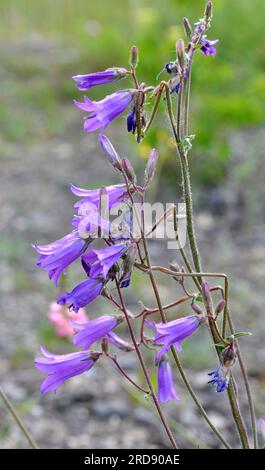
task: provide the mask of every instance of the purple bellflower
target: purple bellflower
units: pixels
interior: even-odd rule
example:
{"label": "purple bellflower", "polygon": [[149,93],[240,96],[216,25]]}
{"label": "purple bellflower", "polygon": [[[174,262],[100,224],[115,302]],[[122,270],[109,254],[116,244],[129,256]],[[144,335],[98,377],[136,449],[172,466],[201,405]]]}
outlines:
{"label": "purple bellflower", "polygon": [[156,328],[156,335],[153,341],[158,344],[162,344],[163,346],[160,350],[157,355],[157,361],[160,361],[164,353],[165,353],[169,350],[171,346],[175,344],[178,351],[182,350],[181,342],[189,336],[198,329],[201,324],[201,321],[196,315],[184,317],[167,323],[158,323],[146,321],[147,324]]}
{"label": "purple bellflower", "polygon": [[215,56],[217,52],[216,48],[214,46],[219,42],[218,38],[217,40],[208,40],[206,37],[206,35],[203,35],[199,43],[201,47],[200,48],[206,57],[210,55]]}
{"label": "purple bellflower", "polygon": [[174,399],[176,400],[180,400],[175,390],[173,377],[172,370],[168,361],[163,358],[159,363],[158,370],[158,398],[161,403],[166,403],[170,400]]}
{"label": "purple bellflower", "polygon": [[69,305],[69,308],[74,310],[77,313],[80,308],[84,307],[94,301],[100,294],[102,290],[104,283],[103,279],[87,279],[87,280],[79,284],[69,293],[65,293],[58,297],[57,303],[61,305]]}
{"label": "purple bellflower", "polygon": [[81,75],[77,75],[72,77],[75,82],[78,89],[82,91],[85,91],[95,86],[101,85],[103,84],[117,81],[127,76],[129,72],[123,68],[110,68],[103,71],[89,74]]}
{"label": "purple bellflower", "polygon": [[[110,222],[102,217],[97,209],[93,209],[89,204],[89,208],[91,208],[91,213],[87,207],[86,208],[87,214],[83,216],[79,215],[74,215],[72,219],[72,225],[76,228],[78,232],[80,237],[85,239],[102,238],[109,238],[110,232]],[[84,205],[82,209],[84,209]]]}
{"label": "purple bellflower", "polygon": [[108,274],[113,265],[117,262],[126,251],[128,246],[122,242],[121,244],[113,245],[103,249],[97,250],[92,250],[88,252],[86,256],[82,257],[82,264],[88,276],[92,278],[96,278],[101,275],[105,279],[107,279]]}
{"label": "purple bellflower", "polygon": [[92,101],[85,96],[83,102],[74,101],[75,105],[84,111],[88,112],[89,116],[85,118],[84,125],[84,131],[89,133],[101,129],[101,132],[104,133],[104,131],[113,120],[120,115],[121,115],[131,102],[136,91],[132,89],[128,89],[130,90],[119,91],[107,96],[101,101]]}
{"label": "purple bellflower", "polygon": [[36,265],[44,269],[48,272],[49,278],[54,280],[56,287],[60,276],[69,265],[79,257],[80,257],[86,246],[86,241],[80,238],[78,231],[74,230],[73,232],[58,240],[48,245],[41,246],[37,245],[33,245],[33,247],[40,255],[40,256]]}
{"label": "purple bellflower", "polygon": [[116,316],[105,315],[93,320],[86,322],[71,321],[73,328],[78,331],[74,336],[73,341],[75,346],[80,347],[84,349],[88,349],[93,344],[100,339],[109,333],[112,329],[116,327],[120,321],[120,318]]}
{"label": "purple bellflower", "polygon": [[56,391],[60,385],[64,384],[64,382],[70,378],[83,373],[91,368],[99,357],[100,357],[101,353],[78,352],[64,355],[55,355],[51,353],[41,344],[40,349],[44,357],[38,357],[35,361],[35,367],[46,374],[48,375],[43,382],[40,389],[43,394],[52,391]]}
{"label": "purple bellflower", "polygon": [[101,189],[88,190],[84,189],[71,185],[71,189],[72,193],[79,197],[83,198],[74,205],[75,209],[82,215],[86,215],[87,211],[85,206],[82,211],[82,206],[86,205],[89,208],[91,204],[91,210],[94,205],[94,209],[99,209],[100,205],[101,199],[106,199],[106,203],[110,209],[115,206],[126,200],[129,196],[126,190],[126,184],[122,184],[118,185],[114,185],[108,186],[104,188],[107,193],[102,193]]}

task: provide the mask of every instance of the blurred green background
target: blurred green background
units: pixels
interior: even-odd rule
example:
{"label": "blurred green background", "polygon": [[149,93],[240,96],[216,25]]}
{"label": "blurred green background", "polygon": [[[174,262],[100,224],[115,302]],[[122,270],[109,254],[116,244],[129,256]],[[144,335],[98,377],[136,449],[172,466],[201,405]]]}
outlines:
{"label": "blurred green background", "polygon": [[[127,66],[130,45],[137,44],[140,50],[139,77],[148,84],[156,84],[155,77],[167,62],[175,58],[174,45],[177,38],[184,36],[181,24],[182,17],[186,15],[192,23],[202,16],[205,0],[112,0],[95,2],[87,0],[10,0],[6,1],[0,0],[1,23],[0,34],[3,49],[1,69],[4,91],[1,102],[0,119],[1,130],[4,140],[23,142],[38,139],[43,136],[52,137],[63,132],[65,107],[71,107],[71,99],[78,95],[71,80],[73,74],[105,69],[114,65]],[[195,173],[199,181],[210,184],[222,180],[226,172],[226,166],[230,151],[227,135],[232,129],[261,125],[265,120],[265,72],[263,0],[216,0],[214,4],[214,14],[213,25],[207,36],[220,39],[216,58],[207,58],[199,53],[194,66],[192,92],[192,130],[196,135],[195,153],[200,154],[200,161],[195,163]],[[163,132],[166,124],[162,120],[162,132],[153,130],[146,140],[146,146],[157,145],[163,155],[169,143],[168,135]],[[45,54],[34,54],[34,47],[27,50],[27,45],[41,45],[44,40],[48,46]],[[104,90],[91,90],[90,97],[101,98]],[[12,43],[21,46],[21,55],[12,54]],[[139,152],[146,154],[144,146]]]}

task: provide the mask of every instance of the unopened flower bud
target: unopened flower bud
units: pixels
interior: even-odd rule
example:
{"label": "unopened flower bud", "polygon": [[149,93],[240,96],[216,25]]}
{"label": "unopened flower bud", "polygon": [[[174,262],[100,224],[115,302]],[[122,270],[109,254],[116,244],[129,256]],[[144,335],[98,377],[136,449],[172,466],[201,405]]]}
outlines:
{"label": "unopened flower bud", "polygon": [[195,313],[198,313],[196,314],[204,316],[204,312],[203,311],[198,304],[192,303],[191,306]]}
{"label": "unopened flower bud", "polygon": [[185,33],[188,39],[191,39],[192,35],[192,29],[189,21],[188,18],[184,17],[183,20],[183,24]]}
{"label": "unopened flower bud", "polygon": [[122,170],[121,164],[121,160],[117,152],[110,141],[104,134],[100,135],[99,140],[101,146],[105,154],[110,162],[113,166],[115,168],[120,171]]}
{"label": "unopened flower bud", "polygon": [[117,348],[126,352],[130,352],[134,350],[135,350],[134,346],[125,341],[120,337],[112,331],[110,332],[109,332],[107,336],[110,343],[111,343]]}
{"label": "unopened flower bud", "polygon": [[212,12],[212,8],[213,6],[211,1],[208,1],[207,5],[206,3],[205,12],[205,16],[206,20],[209,20],[211,18]]}
{"label": "unopened flower bud", "polygon": [[133,168],[131,163],[128,159],[124,158],[123,160],[122,158],[122,168],[127,177],[130,182],[135,183],[136,181],[136,176]]}
{"label": "unopened flower bud", "polygon": [[208,313],[212,313],[212,302],[209,285],[207,282],[204,282],[202,285],[202,294],[207,310]]}
{"label": "unopened flower bud", "polygon": [[148,186],[151,182],[153,178],[155,171],[158,157],[158,153],[156,149],[154,148],[150,151],[149,157],[145,171],[145,181]]}
{"label": "unopened flower bud", "polygon": [[223,299],[219,301],[215,309],[215,314],[216,316],[220,314],[222,312],[225,305],[225,300]]}
{"label": "unopened flower bud", "polygon": [[223,364],[225,367],[230,367],[234,364],[236,357],[236,350],[234,342],[234,337],[233,334],[230,338],[230,345],[226,348],[224,350],[222,354],[222,358]]}
{"label": "unopened flower bud", "polygon": [[138,56],[139,58],[138,50],[137,46],[133,45],[131,49],[130,64],[133,68],[136,68],[138,64]]}
{"label": "unopened flower bud", "polygon": [[182,69],[184,68],[185,64],[185,50],[184,41],[181,39],[179,39],[176,43],[176,52],[179,64]]}

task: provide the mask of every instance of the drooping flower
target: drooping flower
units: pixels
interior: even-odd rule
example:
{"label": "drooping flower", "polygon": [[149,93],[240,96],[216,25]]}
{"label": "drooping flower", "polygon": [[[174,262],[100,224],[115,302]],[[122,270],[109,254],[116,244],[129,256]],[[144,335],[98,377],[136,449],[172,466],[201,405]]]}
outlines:
{"label": "drooping flower", "polygon": [[82,264],[88,276],[92,278],[96,278],[101,275],[105,279],[106,279],[111,268],[121,257],[127,250],[128,248],[125,243],[120,243],[122,244],[113,245],[103,249],[97,250],[90,250],[86,256],[82,257]]}
{"label": "drooping flower", "polygon": [[158,398],[161,403],[166,403],[170,400],[174,399],[176,400],[180,400],[175,390],[173,377],[172,370],[169,363],[166,359],[162,358],[159,363],[158,370]]}
{"label": "drooping flower", "polygon": [[75,310],[73,311],[78,312],[79,308],[84,307],[94,301],[100,294],[102,290],[104,283],[103,279],[87,279],[87,280],[79,284],[69,293],[65,293],[59,296],[56,302],[61,305],[69,305],[69,308]]}
{"label": "drooping flower", "polygon": [[78,89],[82,91],[85,91],[95,86],[107,83],[114,82],[126,77],[129,73],[126,69],[122,68],[118,68],[110,68],[100,72],[93,73],[82,75],[77,75],[72,77],[75,82]]}
{"label": "drooping flower", "polygon": [[54,279],[54,282],[57,287],[58,281],[60,276],[68,266],[78,258],[83,253],[86,246],[86,241],[80,238],[78,231],[74,230],[73,232],[58,240],[48,245],[41,246],[39,245],[33,245],[33,247],[40,255],[38,260],[37,265],[47,271],[50,279]]}
{"label": "drooping flower", "polygon": [[199,43],[201,47],[200,48],[206,57],[210,55],[215,56],[217,52],[216,48],[214,46],[219,42],[218,38],[217,40],[208,40],[206,37],[206,35],[203,35]]}
{"label": "drooping flower", "polygon": [[136,91],[132,89],[128,89],[130,90],[119,91],[107,96],[101,101],[92,101],[85,96],[83,102],[74,101],[75,105],[84,111],[89,113],[88,117],[85,118],[83,127],[85,131],[89,133],[101,129],[102,133],[106,129],[112,120],[121,115],[131,102]]}
{"label": "drooping flower", "polygon": [[218,392],[222,392],[226,390],[228,386],[229,382],[230,372],[230,368],[221,365],[215,370],[208,374],[208,375],[213,377],[212,378],[208,383],[208,384],[212,384],[216,386],[216,391]]}
{"label": "drooping flower", "polygon": [[41,344],[40,349],[44,357],[38,357],[35,361],[35,367],[46,374],[48,375],[43,382],[40,389],[43,394],[52,391],[56,391],[60,385],[70,378],[83,373],[91,368],[99,357],[100,357],[101,353],[78,352],[65,355],[55,355],[51,353]]}
{"label": "drooping flower", "polygon": [[156,335],[153,341],[157,344],[162,344],[163,346],[160,350],[157,355],[157,360],[160,361],[164,353],[165,353],[169,350],[171,346],[176,345],[177,350],[181,352],[182,348],[181,342],[185,339],[198,329],[201,324],[202,320],[195,316],[186,316],[178,319],[167,323],[158,323],[146,321],[148,325],[156,328]]}
{"label": "drooping flower", "polygon": [[85,309],[81,308],[79,309],[78,313],[73,312],[63,306],[53,302],[50,306],[50,310],[48,314],[48,318],[51,323],[55,326],[55,334],[60,337],[72,337],[74,334],[74,330],[71,324],[71,320],[84,321],[88,321],[88,317],[86,313]]}
{"label": "drooping flower", "polygon": [[74,345],[78,347],[82,347],[83,349],[87,349],[94,343],[106,335],[114,328],[117,326],[121,319],[120,317],[116,316],[105,315],[93,320],[86,322],[81,322],[73,321],[72,324],[73,328],[78,332],[74,336]]}

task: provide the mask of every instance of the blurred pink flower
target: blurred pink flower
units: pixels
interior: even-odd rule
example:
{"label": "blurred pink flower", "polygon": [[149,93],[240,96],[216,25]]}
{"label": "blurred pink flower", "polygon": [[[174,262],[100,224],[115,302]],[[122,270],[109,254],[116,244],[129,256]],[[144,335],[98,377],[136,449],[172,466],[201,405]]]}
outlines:
{"label": "blurred pink flower", "polygon": [[82,321],[86,322],[90,320],[89,319],[84,308],[80,308],[78,312],[70,311],[64,305],[59,305],[55,302],[50,305],[50,309],[48,315],[49,321],[55,325],[55,334],[60,337],[72,337],[75,332],[71,324],[71,320]]}

